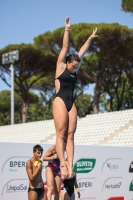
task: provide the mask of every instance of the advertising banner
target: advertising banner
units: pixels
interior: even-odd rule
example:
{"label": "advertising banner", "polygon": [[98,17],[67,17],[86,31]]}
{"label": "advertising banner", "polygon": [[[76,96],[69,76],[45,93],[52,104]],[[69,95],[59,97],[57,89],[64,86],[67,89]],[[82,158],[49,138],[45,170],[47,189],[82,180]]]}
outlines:
{"label": "advertising banner", "polygon": [[[74,170],[77,175],[78,186],[80,190],[82,200],[129,200],[133,200],[133,147],[96,146],[84,145],[75,145]],[[7,200],[11,199],[16,200],[28,200],[28,196],[27,193],[29,185],[29,182],[26,171],[26,164],[27,160],[33,156],[33,146],[37,145],[34,143],[6,143],[2,142],[0,145],[0,200]],[[52,144],[45,144],[39,144],[44,148],[44,154],[51,145]],[[45,170],[45,166],[42,170],[42,174],[45,185],[46,185]],[[46,166],[48,162],[43,162],[43,165]],[[78,199],[77,195],[75,190],[76,200]]]}

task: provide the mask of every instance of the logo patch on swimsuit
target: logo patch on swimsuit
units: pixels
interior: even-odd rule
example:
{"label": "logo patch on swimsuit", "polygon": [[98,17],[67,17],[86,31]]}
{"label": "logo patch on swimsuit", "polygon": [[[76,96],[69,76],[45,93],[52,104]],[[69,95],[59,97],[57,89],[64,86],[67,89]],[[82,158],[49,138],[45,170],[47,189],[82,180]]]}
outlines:
{"label": "logo patch on swimsuit", "polygon": [[77,161],[76,162],[74,165],[74,171],[77,173],[87,173],[91,172],[94,168],[95,167],[96,159],[93,159],[83,158]]}
{"label": "logo patch on swimsuit", "polygon": [[70,74],[70,76],[75,77],[75,76]]}

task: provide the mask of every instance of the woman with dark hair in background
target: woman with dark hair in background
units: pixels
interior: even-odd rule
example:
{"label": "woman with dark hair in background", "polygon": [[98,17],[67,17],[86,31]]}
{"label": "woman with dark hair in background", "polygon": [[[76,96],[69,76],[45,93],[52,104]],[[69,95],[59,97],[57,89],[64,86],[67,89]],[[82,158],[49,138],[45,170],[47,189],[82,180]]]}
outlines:
{"label": "woman with dark hair in background", "polygon": [[[65,24],[65,29],[62,48],[57,61],[55,78],[56,98],[54,99],[53,106],[53,114],[55,126],[57,134],[56,143],[56,149],[58,156],[60,160],[60,164],[61,174],[62,178],[72,177],[73,172],[73,168],[74,146],[74,134],[76,129],[77,121],[77,111],[73,101],[73,94],[75,85],[77,80],[77,76],[76,75],[81,64],[81,62],[85,53],[88,49],[92,39],[99,36],[96,35],[97,29],[96,27],[95,31],[94,29],[92,34],[81,48],[79,51],[78,55],[74,54],[67,55],[69,47],[69,37],[70,25],[70,21],[69,17],[66,17]],[[64,145],[64,140],[66,140],[66,152],[68,160],[68,165],[66,166],[64,155],[64,150],[63,143]]]}

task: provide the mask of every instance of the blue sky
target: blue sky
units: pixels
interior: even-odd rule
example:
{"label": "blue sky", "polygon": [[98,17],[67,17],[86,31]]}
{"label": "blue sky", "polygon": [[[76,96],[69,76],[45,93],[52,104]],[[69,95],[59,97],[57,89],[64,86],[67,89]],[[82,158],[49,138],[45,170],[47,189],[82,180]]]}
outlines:
{"label": "blue sky", "polygon": [[[128,26],[129,28],[133,28],[133,15],[129,13],[126,13],[121,10],[121,0],[66,0],[68,1],[60,0],[17,0],[0,0],[0,17],[1,21],[0,28],[0,49],[1,49],[10,44],[33,43],[33,38],[47,31],[52,31],[60,27],[64,26],[64,21],[66,16],[70,16],[71,24],[76,24],[84,22],[87,23],[112,23],[116,22],[122,25]],[[0,79],[0,91],[6,89],[10,88]]]}

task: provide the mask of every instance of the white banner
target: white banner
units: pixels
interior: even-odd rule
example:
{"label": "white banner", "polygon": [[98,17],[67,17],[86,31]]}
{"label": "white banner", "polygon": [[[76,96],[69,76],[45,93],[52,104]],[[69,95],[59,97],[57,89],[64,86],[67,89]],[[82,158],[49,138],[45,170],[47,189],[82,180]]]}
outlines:
{"label": "white banner", "polygon": [[[80,199],[85,200],[85,199],[92,200],[133,200],[133,147],[119,147],[101,146],[75,145],[74,169],[77,174],[78,185],[82,194]],[[33,143],[0,143],[0,153],[1,151],[0,160],[0,200],[28,200],[27,189],[28,191],[29,183],[28,178],[26,172],[26,161],[33,156],[33,146],[37,144]],[[40,144],[44,148],[44,154],[51,144]],[[44,182],[46,181],[45,176],[45,167],[42,172]],[[42,164],[47,166],[47,161]],[[78,199],[77,194],[76,195],[76,199]]]}

